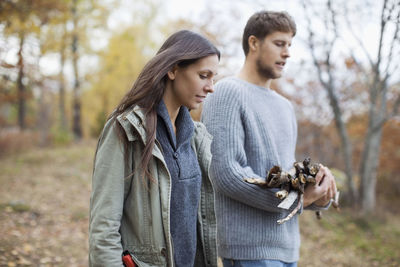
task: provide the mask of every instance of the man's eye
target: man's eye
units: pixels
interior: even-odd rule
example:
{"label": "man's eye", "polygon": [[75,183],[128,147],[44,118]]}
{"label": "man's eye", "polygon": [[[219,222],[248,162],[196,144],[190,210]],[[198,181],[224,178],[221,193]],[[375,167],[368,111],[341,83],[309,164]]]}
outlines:
{"label": "man's eye", "polygon": [[199,75],[201,79],[206,79],[209,77],[206,75],[201,74]]}

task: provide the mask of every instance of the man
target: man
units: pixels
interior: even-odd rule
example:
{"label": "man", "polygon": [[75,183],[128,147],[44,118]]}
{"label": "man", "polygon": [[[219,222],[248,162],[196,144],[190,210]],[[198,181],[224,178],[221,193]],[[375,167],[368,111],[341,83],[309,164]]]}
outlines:
{"label": "man", "polygon": [[[297,127],[294,109],[287,99],[270,89],[271,81],[280,77],[288,58],[292,39],[296,33],[296,26],[291,17],[285,12],[273,12],[263,11],[255,14],[248,20],[243,35],[243,47],[246,58],[243,66],[237,76],[225,78],[216,84],[215,93],[207,98],[203,106],[202,120],[213,137],[212,149],[213,158],[210,168],[210,172],[216,191],[216,206],[219,254],[225,266],[296,266],[299,258],[300,237],[299,233],[298,216],[280,225],[276,221],[283,218],[295,208],[298,200],[287,210],[278,207],[280,200],[275,195],[276,190],[263,188],[244,182],[245,178],[265,179],[267,170],[276,164],[289,171],[295,161],[295,150],[297,135]],[[318,183],[314,186],[307,186],[304,195],[303,208],[314,209],[327,209],[336,191],[335,180],[328,168],[322,166],[316,177]]]}

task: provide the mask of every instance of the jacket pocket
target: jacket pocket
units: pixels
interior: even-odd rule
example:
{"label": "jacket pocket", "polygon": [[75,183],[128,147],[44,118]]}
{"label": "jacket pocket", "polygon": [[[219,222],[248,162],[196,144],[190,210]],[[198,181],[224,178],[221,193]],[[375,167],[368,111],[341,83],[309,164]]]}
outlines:
{"label": "jacket pocket", "polygon": [[137,265],[139,267],[162,267],[167,266],[166,254],[164,253],[166,252],[165,248],[163,248],[159,249],[159,251],[153,248],[146,248],[140,247],[128,246],[128,250],[130,253],[134,261]]}

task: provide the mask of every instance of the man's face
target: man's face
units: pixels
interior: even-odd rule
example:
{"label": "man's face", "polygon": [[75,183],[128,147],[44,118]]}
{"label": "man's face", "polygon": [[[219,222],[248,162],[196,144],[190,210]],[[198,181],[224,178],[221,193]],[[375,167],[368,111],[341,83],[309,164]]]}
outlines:
{"label": "man's face", "polygon": [[262,40],[261,40],[259,48],[257,52],[256,59],[257,71],[259,75],[265,78],[270,79],[281,78],[283,69],[286,63],[287,58],[290,57],[289,49],[293,37],[291,32],[275,32],[268,35]]}

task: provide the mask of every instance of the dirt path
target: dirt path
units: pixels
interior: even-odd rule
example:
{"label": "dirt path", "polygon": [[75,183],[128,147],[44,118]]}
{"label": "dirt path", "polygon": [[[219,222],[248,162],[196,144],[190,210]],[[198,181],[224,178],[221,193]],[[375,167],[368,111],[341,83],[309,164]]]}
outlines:
{"label": "dirt path", "polygon": [[0,181],[1,185],[0,198],[0,249],[0,266],[87,266],[87,258],[88,206],[90,195],[90,184],[94,143],[75,145],[67,148],[47,149],[40,149],[5,159],[0,162]]}

